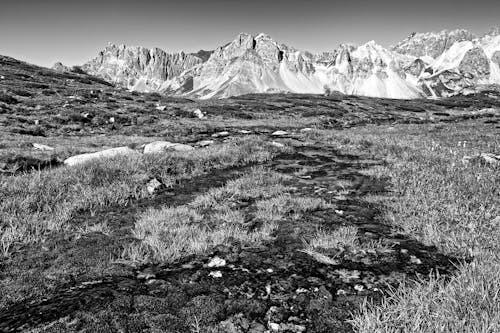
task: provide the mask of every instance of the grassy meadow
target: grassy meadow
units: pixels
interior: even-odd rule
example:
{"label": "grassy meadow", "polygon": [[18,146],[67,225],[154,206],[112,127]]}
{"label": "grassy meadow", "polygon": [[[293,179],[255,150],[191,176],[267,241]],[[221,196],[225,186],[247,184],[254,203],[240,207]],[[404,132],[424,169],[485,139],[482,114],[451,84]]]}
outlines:
{"label": "grassy meadow", "polygon": [[365,171],[373,177],[390,177],[391,196],[373,196],[369,200],[384,205],[385,218],[394,228],[426,244],[435,246],[445,253],[469,260],[458,267],[455,275],[449,279],[434,275],[427,279],[412,281],[403,281],[401,286],[391,292],[381,304],[366,303],[360,312],[356,314],[352,322],[356,331],[365,333],[388,332],[500,332],[500,168],[487,165],[467,165],[462,162],[463,157],[486,152],[498,152],[500,147],[500,137],[496,128],[472,122],[459,124],[435,125],[369,126],[341,132],[322,132],[309,135],[323,137],[343,152],[369,154],[385,160],[387,164]]}

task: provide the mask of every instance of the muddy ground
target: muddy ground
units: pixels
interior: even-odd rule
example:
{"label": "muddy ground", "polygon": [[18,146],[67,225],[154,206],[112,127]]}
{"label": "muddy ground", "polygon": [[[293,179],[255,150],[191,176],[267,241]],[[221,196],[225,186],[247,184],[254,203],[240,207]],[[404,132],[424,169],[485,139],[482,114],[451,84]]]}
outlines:
{"label": "muddy ground", "polygon": [[[294,188],[294,193],[323,198],[336,208],[311,213],[298,220],[290,218],[281,223],[273,235],[274,239],[257,247],[244,247],[236,241],[230,246],[221,246],[204,255],[186,257],[172,265],[127,266],[121,263],[110,263],[105,267],[91,267],[111,253],[118,254],[123,243],[134,240],[130,233],[137,215],[150,207],[177,206],[189,203],[194,197],[243,174],[250,166],[221,171],[199,178],[182,182],[172,189],[162,191],[152,198],[134,202],[127,207],[114,207],[98,212],[83,212],[74,218],[73,223],[106,221],[113,234],[92,233],[78,239],[54,238],[36,258],[12,258],[21,265],[31,266],[34,260],[48,266],[56,266],[71,262],[77,269],[41,300],[14,304],[0,312],[0,330],[4,332],[26,331],[55,332],[203,332],[208,326],[219,332],[263,332],[270,330],[285,332],[350,332],[349,315],[366,299],[380,299],[388,287],[404,276],[414,277],[437,271],[444,275],[450,273],[458,259],[441,256],[435,248],[425,246],[395,231],[382,220],[380,208],[364,199],[369,194],[383,195],[387,190],[385,182],[365,175],[360,172],[382,162],[355,156],[343,155],[325,146],[301,143],[292,135],[286,140],[294,140],[295,152],[278,156],[263,167],[291,176],[286,183]],[[304,252],[304,241],[318,229],[331,230],[355,224],[359,229],[361,242],[382,241],[391,248],[381,251],[351,251],[330,253],[335,262],[327,264],[319,262]],[[243,202],[240,207],[248,212],[248,229],[258,227],[260,221],[252,220],[251,205]],[[222,267],[208,267],[208,263],[217,257],[226,261]],[[338,195],[340,181],[344,195]]]}

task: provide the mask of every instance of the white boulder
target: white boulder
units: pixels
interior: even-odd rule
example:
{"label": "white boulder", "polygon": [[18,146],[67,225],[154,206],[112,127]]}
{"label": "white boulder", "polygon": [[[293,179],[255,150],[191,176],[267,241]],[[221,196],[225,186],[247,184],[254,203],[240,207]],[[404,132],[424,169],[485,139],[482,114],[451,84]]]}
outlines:
{"label": "white boulder", "polygon": [[195,149],[192,146],[178,143],[174,143],[166,141],[156,141],[145,145],[144,147],[143,154],[162,153],[168,151],[187,151]]}
{"label": "white boulder", "polygon": [[36,143],[32,143],[34,149],[45,151],[50,151],[54,150],[54,148],[47,145]]}
{"label": "white boulder", "polygon": [[82,154],[73,156],[65,160],[64,164],[69,166],[73,166],[81,164],[86,163],[92,160],[106,158],[110,158],[118,156],[131,156],[140,155],[140,153],[128,147],[119,147],[115,148],[107,149],[102,151],[91,153]]}
{"label": "white boulder", "polygon": [[279,130],[274,132],[271,134],[274,136],[283,136],[288,134],[288,132],[282,130]]}

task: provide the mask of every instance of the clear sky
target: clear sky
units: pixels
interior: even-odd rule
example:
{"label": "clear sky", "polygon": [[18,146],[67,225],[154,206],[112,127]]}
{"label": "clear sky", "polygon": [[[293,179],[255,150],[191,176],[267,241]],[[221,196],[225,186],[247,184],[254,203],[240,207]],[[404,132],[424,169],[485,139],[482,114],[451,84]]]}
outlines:
{"label": "clear sky", "polygon": [[51,66],[58,60],[67,65],[81,64],[95,56],[108,42],[161,48],[168,52],[184,51],[193,52],[202,49],[211,50],[232,40],[240,32],[258,33],[266,32],[276,40],[303,50],[315,52],[334,50],[340,43],[351,42],[359,44],[373,39],[385,47],[403,39],[412,32],[438,31],[444,29],[464,28],[481,35],[494,26],[500,25],[500,0],[453,1],[449,0],[251,0],[244,1],[232,0],[166,0],[160,1],[142,0],[0,0],[0,53],[43,66]]}

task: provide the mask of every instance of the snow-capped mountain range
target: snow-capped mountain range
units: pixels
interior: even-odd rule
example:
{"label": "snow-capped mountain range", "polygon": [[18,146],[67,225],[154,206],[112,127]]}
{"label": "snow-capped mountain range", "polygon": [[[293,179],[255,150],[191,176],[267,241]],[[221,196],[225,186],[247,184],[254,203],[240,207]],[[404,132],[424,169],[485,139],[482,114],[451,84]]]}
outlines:
{"label": "snow-capped mountain range", "polygon": [[495,84],[500,86],[500,29],[495,28],[480,38],[465,30],[446,30],[436,33],[413,33],[401,42],[387,49],[371,41],[360,46],[342,45],[334,51],[320,54],[314,54],[279,43],[266,34],[253,35],[242,32],[231,42],[212,51],[201,51],[195,54],[178,53],[170,54],[157,48],[151,49],[146,48],[109,45],[95,58],[81,67],[84,71],[133,90],[142,91],[154,91],[176,95],[203,98],[222,98],[250,93],[265,93],[284,92],[321,94],[335,91],[347,94],[377,97],[400,98],[438,97],[471,91],[480,86]]}

